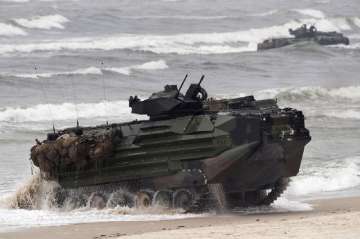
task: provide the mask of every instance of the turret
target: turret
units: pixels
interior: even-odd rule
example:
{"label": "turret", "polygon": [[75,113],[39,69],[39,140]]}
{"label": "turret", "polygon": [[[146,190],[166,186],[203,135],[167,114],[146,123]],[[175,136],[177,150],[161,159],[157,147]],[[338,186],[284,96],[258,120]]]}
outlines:
{"label": "turret", "polygon": [[289,28],[289,33],[295,37],[295,38],[312,37],[314,36],[317,31],[316,27],[312,25],[308,29],[306,24],[304,24],[300,27],[295,29],[296,30],[290,29]]}
{"label": "turret", "polygon": [[153,119],[168,118],[185,115],[202,113],[204,109],[203,108],[204,101],[207,99],[207,92],[201,86],[204,76],[201,77],[200,81],[196,84],[191,84],[188,89],[184,95],[180,92],[183,85],[187,78],[187,75],[186,75],[179,89],[176,85],[166,85],[163,91],[157,92],[152,94],[149,98],[145,100],[141,100],[136,96],[131,96],[129,100],[129,105],[132,109],[132,113],[141,114],[145,114],[149,116],[151,120]]}

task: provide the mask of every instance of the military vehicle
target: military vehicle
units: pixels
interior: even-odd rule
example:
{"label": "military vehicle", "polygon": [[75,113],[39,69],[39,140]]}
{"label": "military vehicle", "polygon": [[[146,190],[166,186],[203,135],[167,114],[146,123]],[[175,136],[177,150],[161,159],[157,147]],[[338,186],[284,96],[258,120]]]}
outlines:
{"label": "military vehicle", "polygon": [[[53,180],[62,185],[57,197],[60,205],[69,198],[79,206],[87,204],[92,207],[130,206],[145,207],[152,205],[159,205],[172,208],[181,208],[187,211],[200,211],[210,208],[229,208],[262,205],[269,205],[285,190],[289,177],[297,176],[305,147],[311,138],[304,124],[303,112],[290,108],[279,109],[275,99],[255,100],[253,96],[229,99],[208,99],[206,90],[200,86],[204,76],[199,83],[191,84],[185,94],[180,92],[186,77],[179,88],[175,85],[166,85],[164,90],[153,94],[148,99],[140,100],[136,95],[128,100],[133,113],[147,115],[148,120],[109,124],[92,127],[77,126],[49,133],[44,141],[37,140],[31,151],[31,159],[34,165],[40,168],[41,177],[45,180]],[[74,193],[75,188],[80,193]]]}
{"label": "military vehicle", "polygon": [[317,31],[316,27],[312,26],[308,29],[305,23],[304,25],[294,30],[289,29],[289,33],[294,37],[286,38],[278,38],[268,39],[258,44],[257,49],[259,50],[263,50],[282,47],[285,46],[295,44],[302,42],[313,42],[317,43],[321,45],[331,45],[340,44],[349,45],[349,39],[342,34],[337,32],[325,32]]}

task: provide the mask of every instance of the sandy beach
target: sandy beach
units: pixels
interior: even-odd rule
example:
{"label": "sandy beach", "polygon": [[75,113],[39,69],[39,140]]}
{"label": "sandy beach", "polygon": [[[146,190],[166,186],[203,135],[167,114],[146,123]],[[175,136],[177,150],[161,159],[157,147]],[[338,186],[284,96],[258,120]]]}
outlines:
{"label": "sandy beach", "polygon": [[182,219],[176,220],[138,222],[110,222],[79,224],[51,227],[40,227],[5,233],[0,234],[0,238],[5,239],[26,239],[30,238],[43,239],[64,239],[77,238],[75,239],[106,238],[137,239],[138,238],[160,239],[207,238],[317,238],[360,238],[360,197],[352,197],[350,198],[324,199],[308,202],[314,209],[310,211],[298,212],[277,212],[248,214],[232,212],[215,215],[201,216],[197,218]]}

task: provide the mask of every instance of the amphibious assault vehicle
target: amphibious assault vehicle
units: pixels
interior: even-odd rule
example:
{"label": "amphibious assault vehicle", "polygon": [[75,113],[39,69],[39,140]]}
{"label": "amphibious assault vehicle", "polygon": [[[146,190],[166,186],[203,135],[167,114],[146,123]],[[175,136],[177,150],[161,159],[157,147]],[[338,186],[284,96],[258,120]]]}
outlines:
{"label": "amphibious assault vehicle", "polygon": [[147,100],[140,100],[136,95],[128,100],[133,113],[148,115],[148,120],[109,124],[92,127],[78,127],[64,129],[48,134],[47,139],[34,145],[31,150],[31,160],[40,170],[41,177],[46,180],[53,180],[62,185],[57,197],[59,205],[70,199],[79,206],[87,204],[92,207],[131,206],[145,207],[151,205],[161,205],[166,207],[181,208],[187,211],[201,211],[210,207],[227,208],[261,205],[269,205],[285,190],[289,177],[296,176],[299,170],[305,146],[311,139],[309,133],[304,124],[303,112],[290,108],[279,108],[275,100],[255,100],[253,96],[229,99],[208,99],[206,90],[200,86],[203,76],[199,83],[190,85],[185,94],[180,92],[186,77],[179,88],[175,85],[166,85],[164,90],[153,94]]}
{"label": "amphibious assault vehicle", "polygon": [[302,42],[313,42],[317,43],[321,45],[331,45],[340,44],[349,45],[349,39],[342,34],[337,32],[325,32],[317,31],[316,27],[312,26],[308,29],[305,23],[304,25],[294,30],[289,29],[289,33],[294,37],[288,38],[278,38],[268,39],[257,45],[258,50],[263,50],[282,47],[285,46],[295,44]]}

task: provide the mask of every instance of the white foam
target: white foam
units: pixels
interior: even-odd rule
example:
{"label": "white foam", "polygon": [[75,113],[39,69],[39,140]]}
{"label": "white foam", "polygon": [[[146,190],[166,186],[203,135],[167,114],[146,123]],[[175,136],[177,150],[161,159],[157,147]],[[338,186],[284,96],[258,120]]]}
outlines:
{"label": "white foam", "polygon": [[278,198],[272,205],[272,207],[273,207],[281,211],[281,210],[290,211],[309,211],[313,209],[311,205],[307,203],[292,200],[286,199],[288,198],[281,196],[283,197]]}
{"label": "white foam", "polygon": [[140,213],[128,214],[120,212],[118,213],[114,210],[109,209],[103,210],[75,210],[68,212],[64,212],[44,210],[35,210],[13,209],[0,209],[0,231],[3,231],[11,229],[32,227],[37,226],[51,226],[81,223],[99,222],[120,221],[147,221],[170,220],[195,217],[200,217],[203,215],[195,214],[152,214]]}
{"label": "white foam", "polygon": [[[13,75],[17,77],[28,78],[50,78],[54,76],[61,75],[68,75],[77,74],[81,75],[96,74],[98,75],[103,73],[102,72],[101,69],[94,67],[86,67],[88,68],[83,68],[72,71],[58,72],[39,73],[35,73],[31,74],[27,73],[23,74],[15,74]],[[9,75],[11,74],[7,74],[5,75]]]}
{"label": "white foam", "polygon": [[27,33],[23,30],[22,29],[15,26],[3,23],[0,23],[0,36],[5,36],[22,35],[27,35]]}
{"label": "white foam", "polygon": [[360,28],[360,18],[358,17],[353,17],[352,20],[355,25]]}
{"label": "white foam", "polygon": [[134,70],[159,70],[168,68],[168,66],[164,60],[159,60],[157,61],[153,61],[147,62],[143,64],[130,66],[126,67],[116,68],[117,67],[104,68],[104,70],[107,70],[115,72],[126,75],[130,75]]}
{"label": "white foam", "polygon": [[127,101],[110,101],[112,102],[88,103],[81,103],[76,105],[72,103],[52,104],[41,104],[26,108],[16,107],[7,107],[0,111],[0,121],[21,122],[47,121],[52,120],[72,120],[77,118],[77,114],[81,118],[111,117],[117,117],[122,120],[130,120],[136,118],[130,114],[130,109]]}
{"label": "white foam", "polygon": [[294,11],[295,11],[306,16],[308,16],[316,18],[324,18],[326,17],[324,13],[322,11],[314,9],[294,9]]}
{"label": "white foam", "polygon": [[65,17],[61,15],[57,14],[53,15],[39,16],[35,16],[29,19],[24,18],[20,18],[14,19],[15,22],[20,25],[27,28],[47,29],[56,28],[60,29],[64,29],[64,23],[69,22],[69,20]]}
{"label": "white foam", "polygon": [[237,212],[242,213],[248,215],[261,214],[277,212],[290,212],[305,211],[309,211],[313,209],[311,205],[310,204],[298,201],[290,200],[283,196],[279,197],[274,203],[269,206],[261,206],[245,208],[241,208],[234,210]]}
{"label": "white foam", "polygon": [[321,170],[317,170],[313,175],[301,175],[294,178],[285,194],[287,195],[296,196],[312,194],[316,193],[337,191],[351,188],[360,185],[360,175],[359,173],[360,169],[357,163],[360,163],[360,157],[351,157],[339,163],[328,168],[322,168]]}

